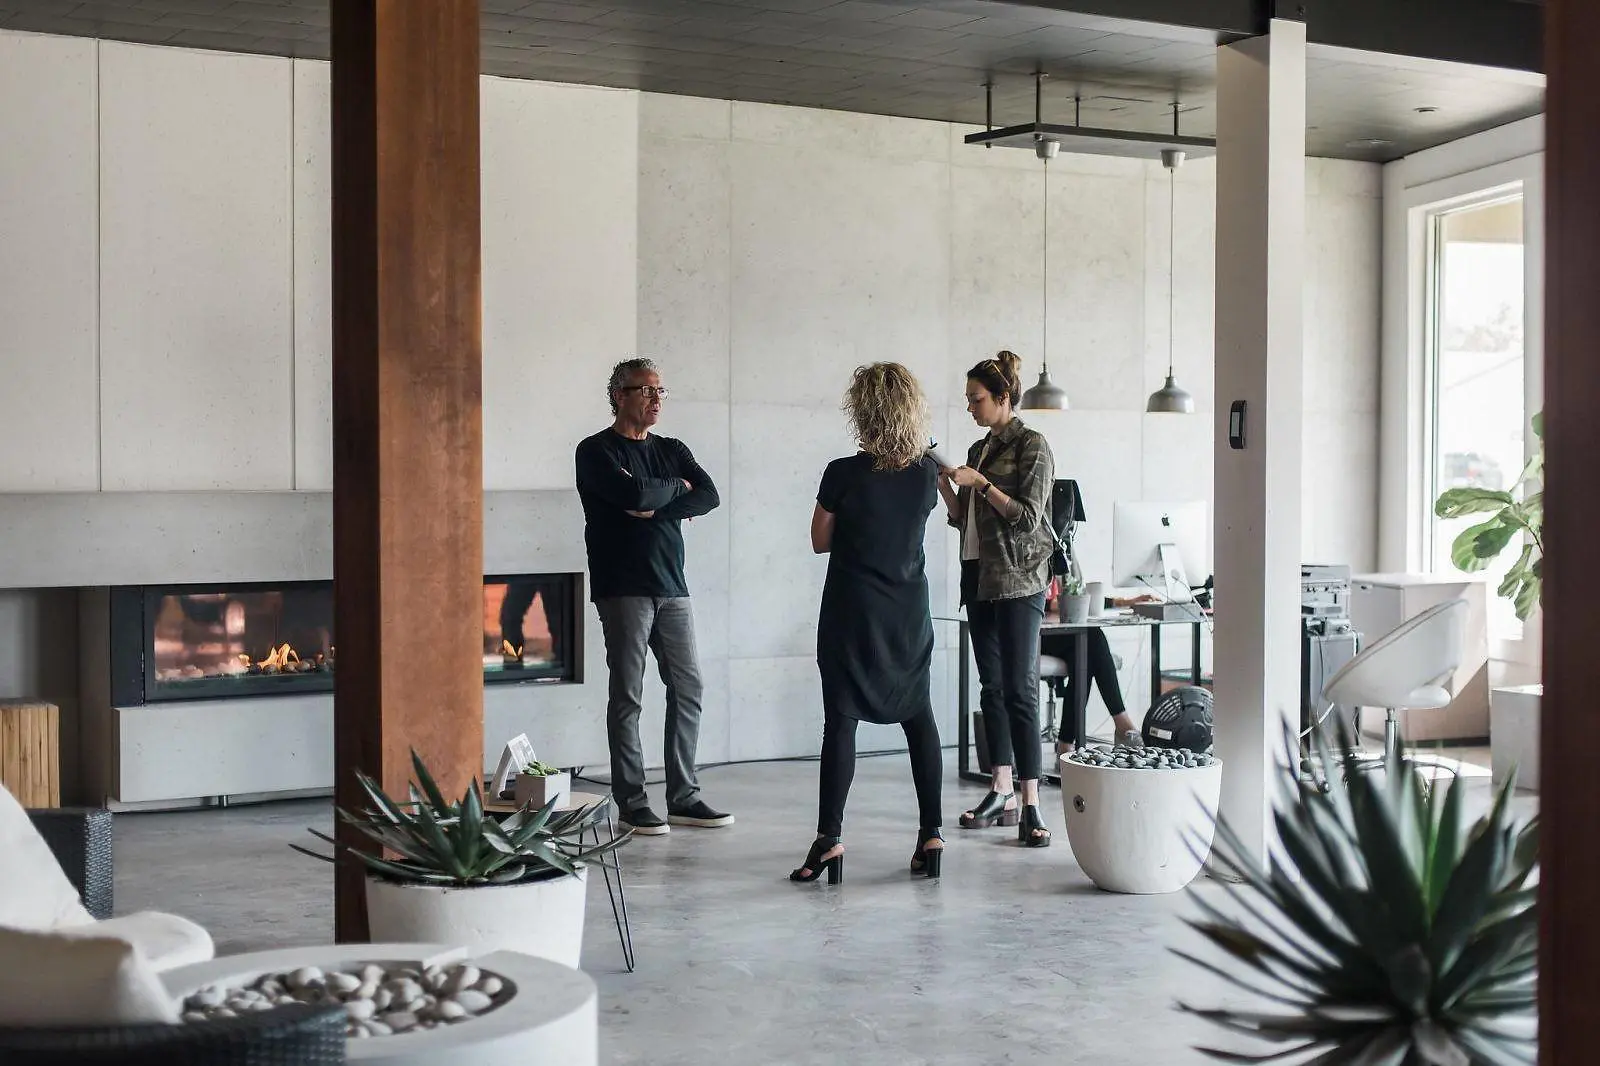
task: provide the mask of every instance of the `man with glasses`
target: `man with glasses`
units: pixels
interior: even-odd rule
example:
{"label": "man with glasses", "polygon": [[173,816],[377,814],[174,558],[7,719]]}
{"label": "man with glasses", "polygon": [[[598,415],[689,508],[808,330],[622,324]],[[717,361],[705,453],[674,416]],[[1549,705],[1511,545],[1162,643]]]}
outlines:
{"label": "man with glasses", "polygon": [[[609,675],[607,719],[612,789],[622,822],[639,835],[667,834],[671,824],[704,827],[732,825],[734,816],[714,810],[700,797],[695,767],[703,687],[697,660],[680,522],[711,512],[720,502],[716,486],[681,441],[651,433],[667,392],[652,361],[643,358],[618,363],[608,382],[608,398],[616,419],[611,426],[579,443],[575,454],[577,486],[586,519],[585,535],[592,596],[603,628]],[[667,690],[664,753],[668,818],[664,821],[649,807],[639,726],[647,648],[654,655]]]}

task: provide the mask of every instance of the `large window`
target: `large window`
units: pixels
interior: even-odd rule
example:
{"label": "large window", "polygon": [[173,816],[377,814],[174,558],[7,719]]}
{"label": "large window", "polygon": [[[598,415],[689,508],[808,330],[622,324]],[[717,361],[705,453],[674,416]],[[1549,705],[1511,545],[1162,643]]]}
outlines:
{"label": "large window", "polygon": [[[1439,210],[1428,216],[1429,282],[1427,404],[1430,478],[1429,502],[1445,489],[1464,486],[1509,490],[1522,471],[1527,453],[1524,342],[1524,203],[1521,189]],[[1490,636],[1502,640],[1520,640],[1523,630],[1509,601],[1493,593],[1517,554],[1508,550],[1488,569]],[[1433,517],[1429,509],[1428,568],[1439,573],[1458,573],[1451,561],[1451,543],[1459,532],[1483,516],[1447,521]]]}

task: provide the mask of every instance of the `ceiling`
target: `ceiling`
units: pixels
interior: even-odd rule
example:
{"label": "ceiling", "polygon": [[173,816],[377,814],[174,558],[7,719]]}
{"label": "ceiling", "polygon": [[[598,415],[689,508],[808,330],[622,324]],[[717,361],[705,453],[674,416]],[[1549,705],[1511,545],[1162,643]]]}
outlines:
{"label": "ceiling", "polygon": [[[482,71],[495,75],[983,124],[985,80],[995,81],[995,125],[1032,121],[1034,70],[1046,71],[1044,120],[1114,129],[1171,132],[1173,102],[1181,107],[1182,134],[1206,137],[1215,134],[1215,41],[1190,29],[1097,21],[1019,3],[966,0],[482,0]],[[1309,51],[1307,152],[1319,156],[1384,161],[1539,112],[1543,105],[1543,76],[1395,57],[1313,45]],[[0,28],[299,57],[327,58],[330,0],[0,0]]]}

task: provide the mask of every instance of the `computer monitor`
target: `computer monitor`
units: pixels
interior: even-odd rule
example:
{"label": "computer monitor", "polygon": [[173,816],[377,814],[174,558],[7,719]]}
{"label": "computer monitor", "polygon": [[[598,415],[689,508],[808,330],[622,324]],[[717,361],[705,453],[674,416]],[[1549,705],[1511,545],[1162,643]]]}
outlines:
{"label": "computer monitor", "polygon": [[1209,572],[1209,521],[1207,504],[1203,501],[1171,502],[1118,502],[1113,505],[1113,586],[1120,588],[1136,587],[1157,593],[1171,602],[1187,602],[1192,599],[1191,585],[1202,583]]}

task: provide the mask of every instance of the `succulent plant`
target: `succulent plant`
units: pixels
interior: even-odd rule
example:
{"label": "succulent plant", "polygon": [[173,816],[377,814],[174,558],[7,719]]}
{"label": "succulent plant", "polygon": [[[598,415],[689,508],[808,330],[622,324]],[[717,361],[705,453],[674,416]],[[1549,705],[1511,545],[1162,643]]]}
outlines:
{"label": "succulent plant", "polygon": [[521,773],[530,776],[553,776],[562,772],[560,768],[543,763],[536,759],[532,759],[527,765],[522,768]]}
{"label": "succulent plant", "polygon": [[421,758],[412,751],[416,783],[410,785],[408,802],[393,801],[372,778],[358,771],[357,778],[373,805],[357,814],[335,807],[339,819],[398,857],[388,858],[354,848],[312,828],[308,832],[335,847],[332,857],[291,843],[295,851],[332,863],[344,855],[365,865],[370,871],[398,881],[441,885],[470,886],[511,883],[556,875],[574,875],[583,864],[606,864],[605,856],[627,841],[628,831],[589,847],[580,843],[584,834],[597,829],[606,819],[611,799],[556,815],[556,799],[537,809],[527,804],[500,822],[485,813],[478,783],[474,780],[459,803],[447,803]]}
{"label": "succulent plant", "polygon": [[1535,1060],[1537,818],[1519,829],[1508,807],[1515,780],[1498,789],[1490,813],[1464,828],[1462,781],[1431,787],[1414,765],[1393,754],[1375,771],[1349,753],[1335,757],[1319,734],[1309,780],[1285,768],[1273,818],[1286,862],[1275,855],[1266,867],[1253,860],[1237,835],[1224,822],[1218,825],[1219,844],[1213,852],[1238,915],[1227,914],[1197,893],[1190,896],[1205,916],[1189,923],[1228,957],[1223,963],[1177,953],[1213,975],[1283,1008],[1277,1013],[1182,1007],[1229,1030],[1280,1045],[1276,1053],[1250,1054],[1201,1047],[1210,1057],[1236,1063],[1290,1060],[1324,1066],[1510,1066]]}

